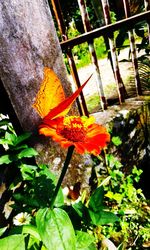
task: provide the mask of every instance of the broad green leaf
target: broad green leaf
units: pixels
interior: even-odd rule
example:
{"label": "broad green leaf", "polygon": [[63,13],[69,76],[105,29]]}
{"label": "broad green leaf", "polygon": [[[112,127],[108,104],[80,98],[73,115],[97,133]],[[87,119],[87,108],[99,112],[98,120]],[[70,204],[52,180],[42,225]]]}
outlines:
{"label": "broad green leaf", "polygon": [[5,231],[6,231],[7,227],[2,227],[4,228],[0,228],[0,236],[2,236]]}
{"label": "broad green leaf", "polygon": [[0,249],[3,250],[25,250],[25,246],[24,237],[23,235],[10,235],[12,236],[8,236],[4,238],[0,239]]}
{"label": "broad green leaf", "polygon": [[104,191],[103,186],[101,186],[97,188],[93,193],[90,198],[89,205],[90,210],[92,210],[96,212],[96,211],[100,211],[99,210],[102,206],[103,205]]}
{"label": "broad green leaf", "polygon": [[95,238],[91,235],[88,234],[88,233],[80,231],[76,231],[76,249],[78,250],[82,250],[86,249],[94,242]]}
{"label": "broad green leaf", "polygon": [[20,159],[21,159],[25,157],[29,158],[37,155],[38,154],[37,151],[32,148],[28,148],[23,150],[17,155],[19,160]]}
{"label": "broad green leaf", "polygon": [[111,223],[113,224],[115,222],[119,220],[119,218],[114,214],[110,212],[104,211],[102,210],[98,212],[95,212],[91,210],[89,210],[89,213],[93,224],[97,226],[99,225],[103,225]]}
{"label": "broad green leaf", "polygon": [[75,233],[71,222],[69,218],[69,217],[65,211],[59,208],[54,208],[56,209],[52,210],[48,208],[43,208],[45,209],[40,209],[37,213],[36,218],[36,222],[38,230],[44,245],[46,246],[48,250],[76,250],[76,245],[75,247],[76,242]]}
{"label": "broad green leaf", "polygon": [[0,157],[0,165],[4,164],[8,164],[12,162],[14,160],[10,158],[10,155],[4,155]]}

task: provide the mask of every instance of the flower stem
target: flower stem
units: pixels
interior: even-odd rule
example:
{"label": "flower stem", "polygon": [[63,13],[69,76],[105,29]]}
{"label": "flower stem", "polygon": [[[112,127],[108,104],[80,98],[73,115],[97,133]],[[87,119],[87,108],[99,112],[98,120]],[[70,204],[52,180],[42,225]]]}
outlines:
{"label": "flower stem", "polygon": [[50,204],[50,208],[52,209],[55,202],[55,200],[59,191],[61,185],[67,170],[69,165],[70,161],[71,160],[74,149],[74,146],[73,145],[69,147],[68,150],[66,158],[64,164],[62,171],[57,184],[55,190]]}

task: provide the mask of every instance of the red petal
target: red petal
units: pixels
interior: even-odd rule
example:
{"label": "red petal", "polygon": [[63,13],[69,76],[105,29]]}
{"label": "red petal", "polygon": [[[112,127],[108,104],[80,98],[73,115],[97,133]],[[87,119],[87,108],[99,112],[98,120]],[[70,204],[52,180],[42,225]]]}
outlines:
{"label": "red petal", "polygon": [[85,150],[85,144],[81,142],[76,142],[74,143],[75,147],[77,153],[81,154],[85,153],[86,148]]}

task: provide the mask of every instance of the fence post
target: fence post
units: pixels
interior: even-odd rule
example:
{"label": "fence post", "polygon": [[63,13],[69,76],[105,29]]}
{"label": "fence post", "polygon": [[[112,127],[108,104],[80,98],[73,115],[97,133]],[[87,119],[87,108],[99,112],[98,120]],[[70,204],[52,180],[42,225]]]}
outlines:
{"label": "fence post", "polygon": [[[51,1],[53,8],[56,19],[56,20],[58,24],[59,29],[62,36],[62,40],[65,41],[68,39],[66,32],[66,28],[63,17],[59,0],[51,0]],[[72,76],[75,82],[77,87],[79,88],[81,86],[78,74],[74,60],[71,48],[67,48],[66,52],[68,60],[68,61],[71,71]],[[80,115],[84,115],[88,116],[89,115],[88,112],[85,100],[83,93],[82,91],[80,94],[81,99],[81,103],[80,105],[79,98],[77,98],[77,104],[79,111]]]}
{"label": "fence post", "polygon": [[[103,110],[106,110],[107,108],[107,102],[105,97],[102,83],[101,79],[100,72],[98,64],[98,62],[95,50],[94,45],[93,39],[91,39],[88,43],[90,55],[91,55],[92,63],[93,63],[96,74],[96,78],[98,87],[99,92],[100,90],[101,105]],[[86,8],[85,1],[83,0],[78,0],[78,3],[80,10],[83,23],[85,32],[91,31],[91,27],[88,15]]]}
{"label": "fence post", "polygon": [[[125,89],[120,73],[118,59],[116,52],[116,48],[115,46],[113,33],[112,33],[108,35],[109,43],[111,54],[113,66],[115,78],[117,86],[119,99],[120,105],[125,99]],[[110,12],[108,0],[101,0],[104,14],[104,17],[106,25],[111,24],[111,21]]]}
{"label": "fence post", "polygon": [[[133,30],[129,30],[128,32],[130,43],[131,55],[132,59],[132,63],[134,71],[135,78],[135,82],[137,95],[142,95],[142,90],[140,80],[138,69],[138,63],[136,53],[136,48],[134,35]],[[127,18],[131,16],[130,9],[129,1],[127,0],[123,0],[124,7],[125,13],[125,17]]]}

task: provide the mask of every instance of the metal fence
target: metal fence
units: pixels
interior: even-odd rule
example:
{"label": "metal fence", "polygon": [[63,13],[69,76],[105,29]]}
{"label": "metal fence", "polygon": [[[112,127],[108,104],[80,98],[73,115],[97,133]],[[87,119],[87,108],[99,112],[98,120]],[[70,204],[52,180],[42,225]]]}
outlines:
{"label": "metal fence", "polygon": [[[91,61],[94,66],[97,84],[99,90],[101,105],[102,110],[106,110],[108,106],[106,96],[105,98],[103,83],[101,79],[101,70],[98,64],[98,61],[94,46],[94,39],[101,36],[104,36],[108,38],[109,45],[110,51],[110,56],[112,63],[112,67],[116,84],[118,95],[118,99],[120,104],[124,103],[126,96],[126,90],[120,73],[118,57],[115,44],[114,37],[114,32],[124,27],[128,28],[128,35],[130,43],[131,56],[132,62],[132,66],[134,71],[135,85],[137,95],[142,95],[142,89],[140,81],[138,66],[138,62],[136,52],[136,47],[134,35],[134,25],[144,20],[147,24],[147,28],[149,43],[150,44],[150,0],[143,0],[144,5],[145,9],[142,13],[131,16],[129,0],[122,0],[125,18],[114,23],[111,23],[111,18],[109,2],[108,0],[99,0],[102,7],[105,25],[99,28],[92,30],[92,28],[87,10],[86,1],[84,0],[77,0],[82,19],[83,24],[85,33],[71,39],[68,39],[64,20],[60,2],[59,0],[51,0],[51,2],[57,22],[61,36],[62,40],[60,43],[62,50],[66,53],[72,76],[75,83],[78,88],[81,85],[76,65],[72,51],[74,46],[87,42],[89,48],[89,52],[91,56]],[[87,107],[83,93],[81,93],[80,97],[81,101],[77,100],[77,104],[81,115],[88,115]]]}

